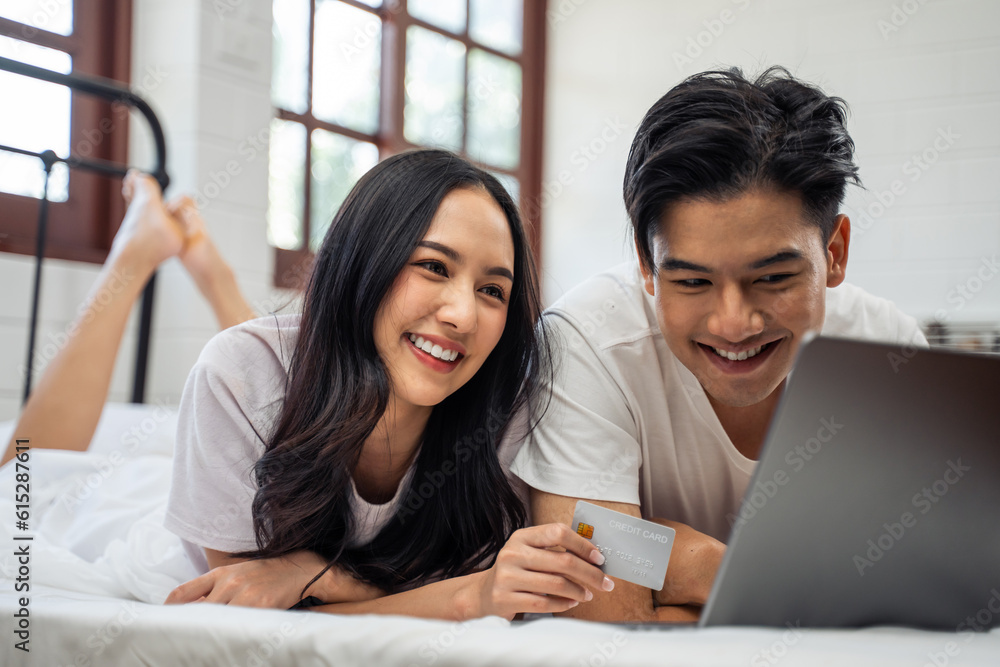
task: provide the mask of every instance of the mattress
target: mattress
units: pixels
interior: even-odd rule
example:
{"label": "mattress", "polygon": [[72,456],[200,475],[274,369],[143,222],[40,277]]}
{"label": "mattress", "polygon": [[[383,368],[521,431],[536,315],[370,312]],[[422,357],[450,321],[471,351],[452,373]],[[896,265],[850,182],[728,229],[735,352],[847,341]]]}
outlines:
{"label": "mattress", "polygon": [[[203,604],[165,606],[161,603],[172,588],[195,575],[179,539],[163,528],[162,521],[171,470],[170,459],[177,415],[162,406],[108,405],[90,450],[85,453],[31,450],[31,517],[27,532],[16,528],[13,465],[0,469],[0,569],[1,665],[404,665],[590,665],[872,665],[889,666],[1000,665],[1000,629],[985,633],[949,633],[890,627],[855,630],[828,630],[797,627],[753,628],[630,627],[547,617],[513,623],[494,617],[461,623],[388,616],[338,616],[306,611],[263,610]],[[17,550],[29,549],[27,578]],[[0,431],[5,442],[10,425]]]}

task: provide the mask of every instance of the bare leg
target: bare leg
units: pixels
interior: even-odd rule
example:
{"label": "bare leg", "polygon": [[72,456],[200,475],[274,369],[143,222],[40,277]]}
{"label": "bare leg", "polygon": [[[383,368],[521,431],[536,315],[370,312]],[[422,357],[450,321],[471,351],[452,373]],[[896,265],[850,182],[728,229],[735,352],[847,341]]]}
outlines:
{"label": "bare leg", "polygon": [[2,463],[6,463],[14,454],[13,439],[29,438],[32,448],[62,449],[80,451],[86,450],[97,425],[109,388],[116,355],[132,308],[147,281],[160,263],[181,251],[184,232],[163,206],[158,185],[151,177],[130,172],[123,183],[123,194],[130,204],[108,256],[85,302],[83,311],[71,327],[67,342],[45,370],[25,405]]}
{"label": "bare leg", "polygon": [[131,171],[123,183],[123,195],[129,203],[128,211],[95,284],[85,302],[84,310],[71,327],[67,342],[45,370],[24,407],[1,464],[14,457],[16,439],[29,438],[32,448],[86,451],[93,436],[109,390],[114,364],[131,310],[148,280],[159,264],[173,256],[179,256],[212,308],[222,329],[255,317],[239,290],[232,272],[208,236],[192,202],[184,198],[168,207],[163,204],[158,184],[150,177]]}
{"label": "bare leg", "polygon": [[167,203],[167,210],[184,228],[185,234],[184,245],[179,255],[181,261],[212,308],[221,330],[257,317],[238,288],[233,271],[223,259],[213,241],[207,234],[204,222],[193,201],[188,197],[184,196]]}

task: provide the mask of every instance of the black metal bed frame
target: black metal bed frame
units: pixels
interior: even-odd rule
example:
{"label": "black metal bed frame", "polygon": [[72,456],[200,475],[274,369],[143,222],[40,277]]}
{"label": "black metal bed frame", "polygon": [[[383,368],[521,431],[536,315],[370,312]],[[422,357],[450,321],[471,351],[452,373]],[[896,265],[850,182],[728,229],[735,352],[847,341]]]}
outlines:
{"label": "black metal bed frame", "polygon": [[[156,150],[156,165],[150,173],[158,182],[163,191],[170,180],[166,170],[166,143],[161,125],[149,104],[125,85],[109,79],[77,74],[63,74],[6,58],[0,56],[0,70],[68,87],[72,90],[135,108],[146,118],[152,132]],[[83,158],[71,155],[60,157],[54,151],[46,150],[39,153],[0,144],[0,150],[31,156],[41,160],[45,169],[45,177],[37,227],[34,281],[30,320],[26,370],[23,398],[26,402],[31,389],[33,357],[36,337],[42,266],[45,252],[48,209],[48,183],[52,167],[58,162],[65,163],[70,169],[77,168],[110,176],[124,177],[128,170],[128,166],[97,158]],[[141,306],[131,402],[144,403],[156,275],[154,272],[144,288]]]}

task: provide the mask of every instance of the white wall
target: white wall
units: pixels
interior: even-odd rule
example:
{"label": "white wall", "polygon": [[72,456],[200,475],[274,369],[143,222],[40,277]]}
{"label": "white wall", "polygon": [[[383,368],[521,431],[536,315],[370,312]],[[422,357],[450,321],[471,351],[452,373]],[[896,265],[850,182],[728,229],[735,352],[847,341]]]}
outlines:
{"label": "white wall", "polygon": [[[857,157],[868,191],[851,192],[848,211],[878,213],[878,199],[897,179],[905,190],[879,215],[855,216],[856,229],[867,226],[854,242],[849,278],[923,319],[940,310],[949,321],[1000,321],[1000,283],[985,263],[1000,252],[1000,3],[987,0],[709,0],[550,0],[545,180],[545,285],[547,302],[589,275],[631,256],[620,190],[625,160],[634,130],[647,108],[682,77],[721,64],[736,64],[751,72],[775,62],[847,99],[853,109],[850,129],[858,145]],[[270,117],[270,0],[134,0],[133,81],[153,103],[166,128],[173,191],[207,195],[205,211],[211,231],[258,311],[270,310],[290,298],[270,288],[273,259],[265,238],[267,156],[247,150],[253,137],[265,137]],[[212,315],[177,262],[162,268],[158,291],[148,392],[150,400],[176,403],[188,370],[216,327]],[[0,420],[14,417],[19,401],[30,295],[31,259],[0,254]],[[53,353],[97,272],[93,265],[49,260],[45,270],[39,351]],[[115,371],[112,399],[127,400],[135,345],[131,326]],[[933,147],[940,128],[959,136],[914,183],[911,157]],[[144,164],[146,135],[138,129],[133,135],[136,162]],[[226,187],[216,188],[231,159],[239,172]],[[882,35],[878,21],[892,22],[894,4],[899,29]],[[691,63],[674,59],[699,40],[707,45],[691,51]]]}
{"label": "white wall", "polygon": [[[616,0],[550,0],[544,180],[547,188],[544,235],[545,290],[548,303],[585,277],[632,255],[621,191],[625,162],[634,130],[650,105],[685,76],[722,65],[738,65],[751,74],[775,63],[847,100],[852,112],[849,128],[857,146],[856,157],[867,192],[852,187],[846,207],[856,228],[847,279],[888,298],[922,321],[936,314],[952,322],[981,321],[1000,322],[1000,281],[996,264],[1000,250],[1000,5],[990,0]],[[914,161],[926,151],[930,163],[925,170]]]}

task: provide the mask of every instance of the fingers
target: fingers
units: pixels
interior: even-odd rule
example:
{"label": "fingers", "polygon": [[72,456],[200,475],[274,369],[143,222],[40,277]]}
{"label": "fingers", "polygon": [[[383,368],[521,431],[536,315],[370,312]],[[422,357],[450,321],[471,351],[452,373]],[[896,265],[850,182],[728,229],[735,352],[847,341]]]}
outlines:
{"label": "fingers", "polygon": [[530,613],[541,614],[550,613],[554,614],[561,613],[578,606],[579,601],[555,596],[548,596],[524,592],[514,594],[510,596],[511,607],[520,610],[520,613]]}
{"label": "fingers", "polygon": [[533,547],[540,548],[561,547],[583,559],[595,565],[601,565],[605,562],[605,558],[597,548],[588,540],[577,534],[564,524],[553,523],[524,529],[517,531],[515,535],[521,534],[525,543]]}
{"label": "fingers", "polygon": [[179,586],[172,591],[165,600],[164,604],[181,604],[200,600],[205,598],[215,588],[215,575],[213,570]]}
{"label": "fingers", "polygon": [[520,576],[519,584],[522,592],[560,598],[568,602],[586,602],[592,600],[594,595],[590,590],[560,575],[536,572],[526,572]]}
{"label": "fingers", "polygon": [[[592,543],[571,531],[567,526],[560,524],[548,524],[518,531],[510,538],[514,548],[502,551],[498,559],[502,556],[513,561],[513,564],[527,571],[547,573],[567,578],[586,591],[611,591],[615,584],[594,563],[604,562],[604,558]],[[550,547],[562,547],[566,551],[553,551]],[[580,601],[587,601],[585,597],[569,596]]]}

